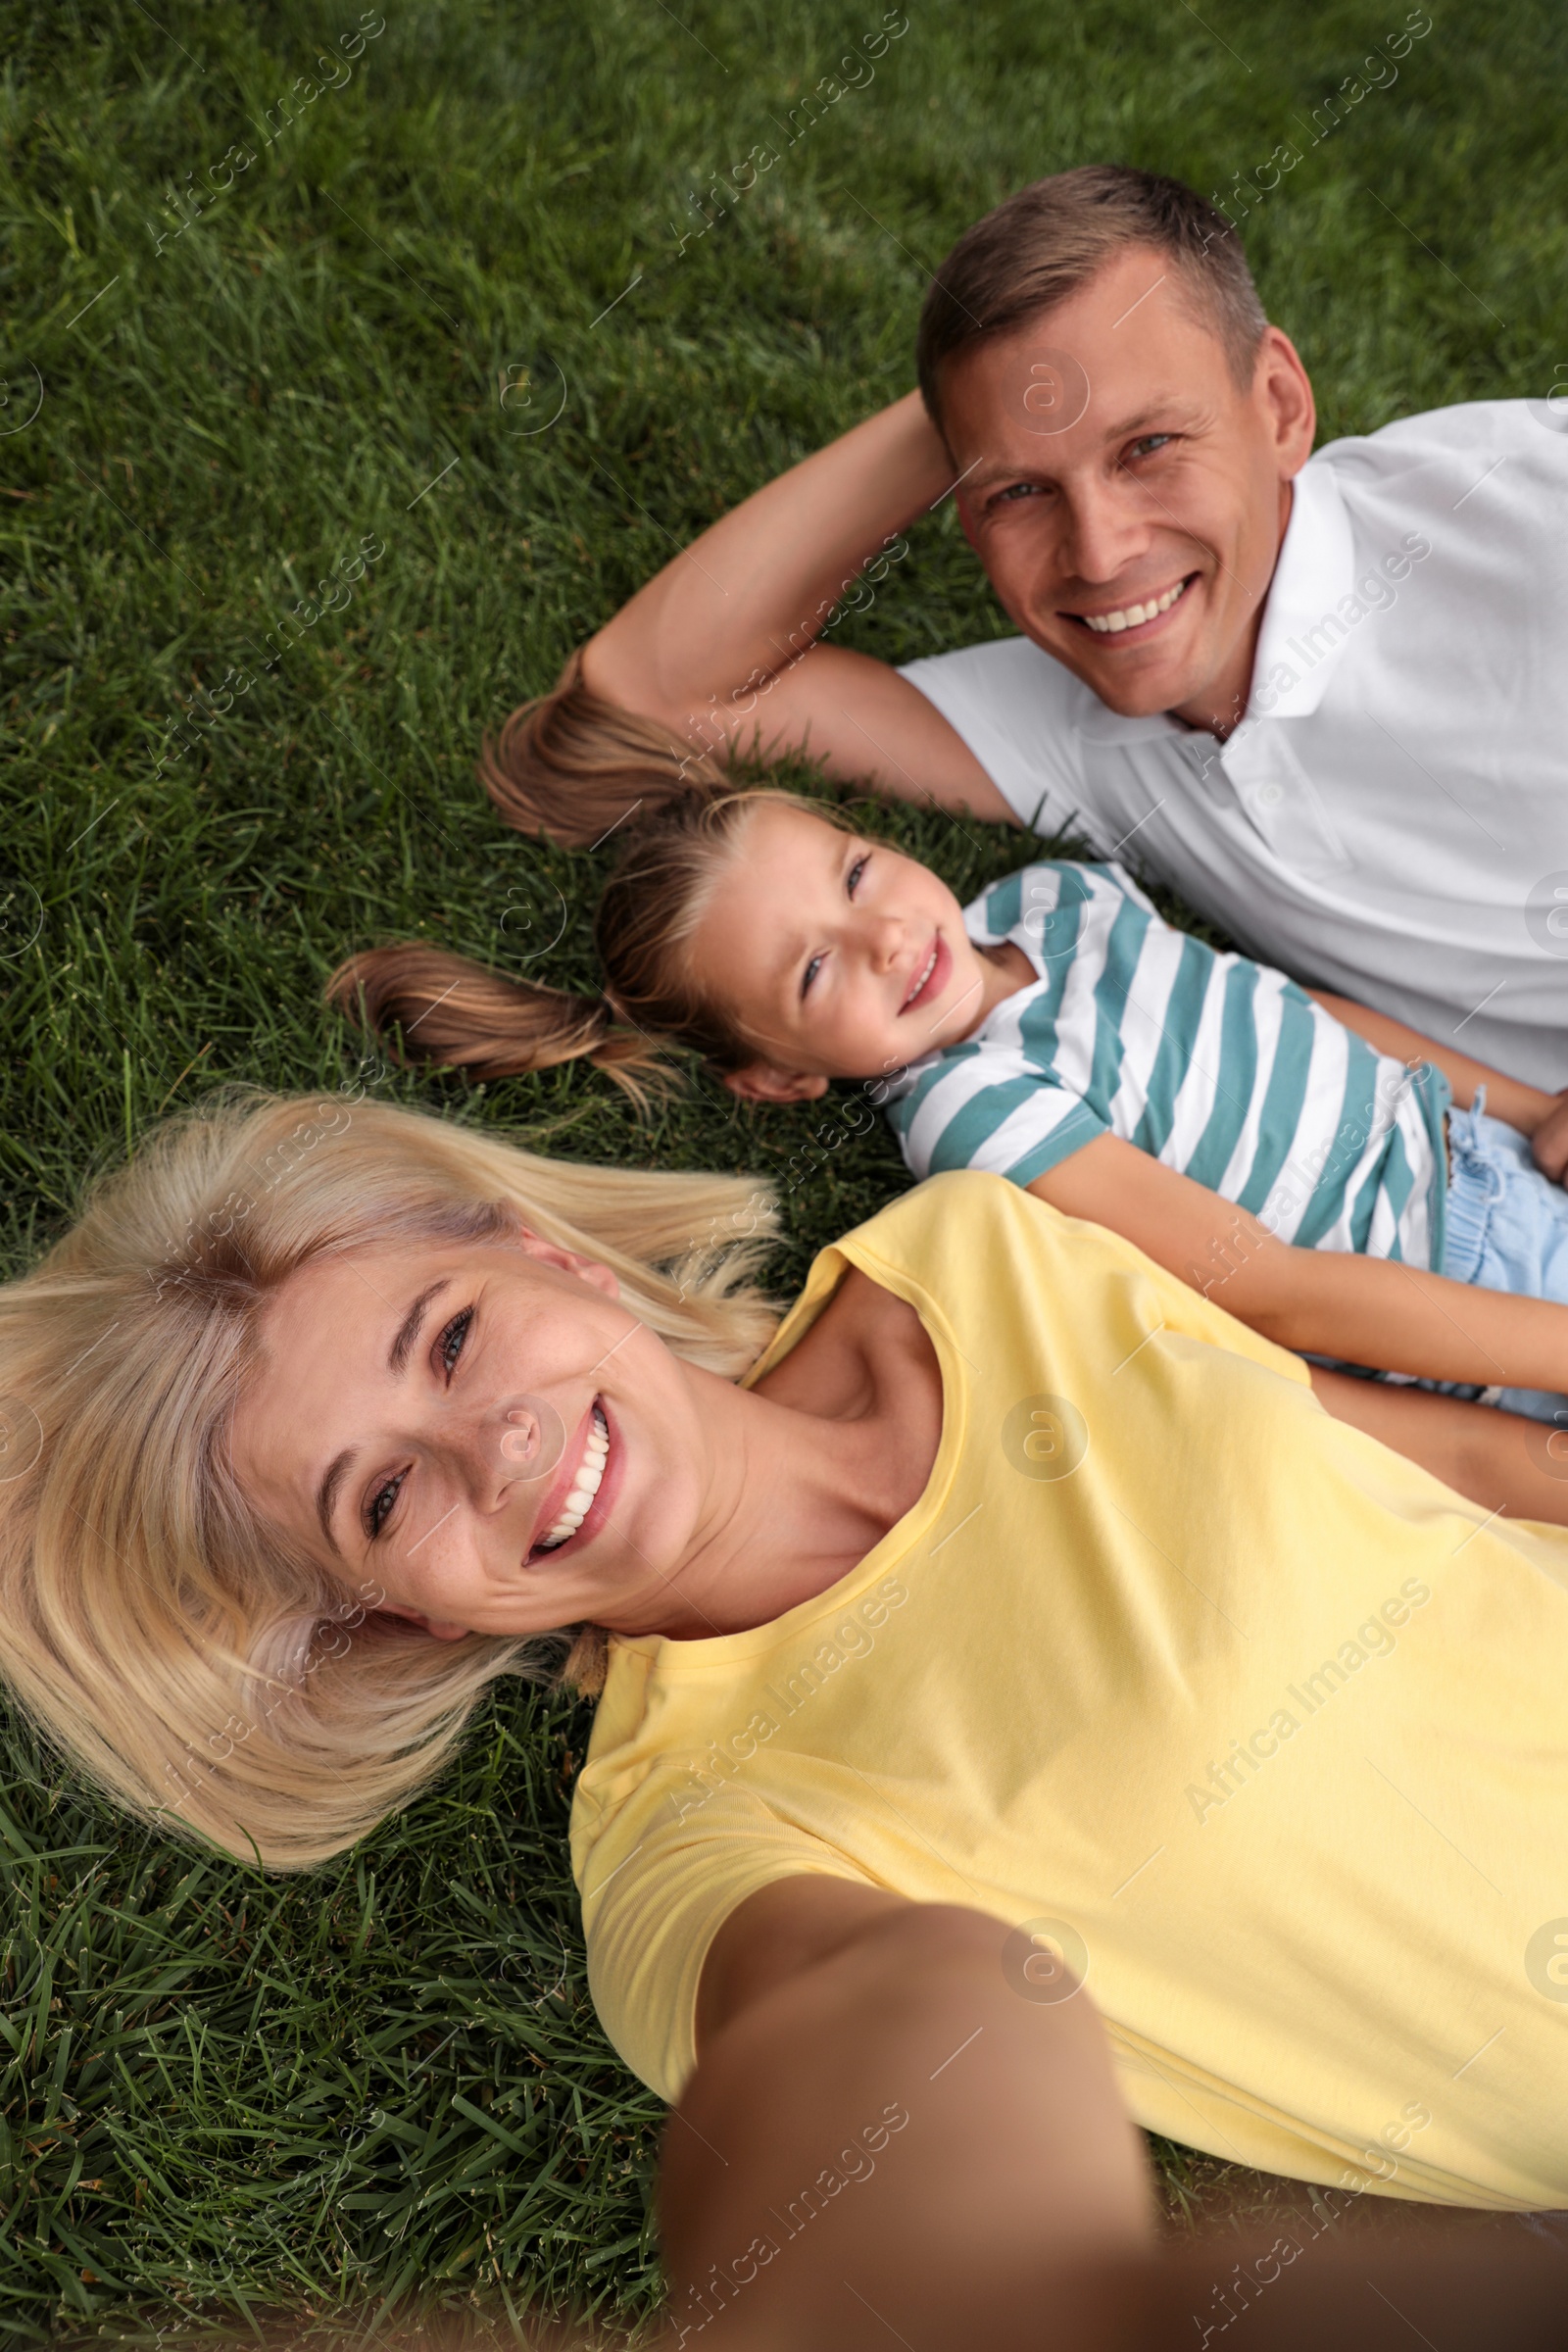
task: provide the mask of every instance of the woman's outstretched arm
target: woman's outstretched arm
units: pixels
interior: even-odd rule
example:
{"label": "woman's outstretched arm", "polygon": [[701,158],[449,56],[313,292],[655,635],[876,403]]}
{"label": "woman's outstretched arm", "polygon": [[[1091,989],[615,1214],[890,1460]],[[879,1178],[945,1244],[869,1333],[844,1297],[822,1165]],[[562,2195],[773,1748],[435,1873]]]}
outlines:
{"label": "woman's outstretched arm", "polygon": [[1295,1247],[1272,1237],[1255,1217],[1117,1137],[1102,1134],[1029,1186],[1030,1191],[1067,1214],[1103,1225],[1131,1240],[1156,1262],[1270,1340],[1294,1350],[1424,1378],[1553,1392],[1568,1391],[1568,1306],[1482,1289],[1393,1260]]}
{"label": "woman's outstretched arm", "polygon": [[1222,2342],[1243,2352],[1370,2352],[1415,2332],[1450,2352],[1541,2352],[1568,2341],[1568,2253],[1525,2237],[1399,2242],[1335,2232],[1159,2248],[1148,2164],[1118,2097],[1098,2014],[1044,1947],[1032,1983],[1004,1923],[974,1910],[913,1903],[846,1882],[797,1876],[753,1894],[723,1926],[705,1966],[699,2011],[700,2064],[666,2132],[660,2195],[671,2319],[660,2352],[867,2352],[901,2342],[921,2352],[1011,2345],[1023,2352],[1159,2352]]}
{"label": "woman's outstretched arm", "polygon": [[1004,1925],[974,1910],[921,1904],[833,1879],[796,1877],[753,1894],[720,1930],[705,1968],[699,2011],[699,2067],[666,2132],[662,2187],[662,2234],[671,2287],[672,2340],[711,2346],[795,2345],[820,2352],[901,2338],[926,2352],[1014,2340],[1065,2248],[1102,2261],[1137,2260],[1153,2246],[1154,2209],[1143,2147],[1116,2094],[1101,2022],[1086,1995],[1031,1997],[1068,1988],[1056,1955],[1041,1951],[1035,1985],[1006,1965]]}
{"label": "woman's outstretched arm", "polygon": [[725,758],[732,747],[777,752],[804,747],[838,777],[868,778],[891,795],[966,807],[981,817],[1010,820],[1012,813],[973,754],[928,700],[887,664],[820,639],[831,614],[866,595],[903,558],[902,531],[940,499],[953,482],[952,461],[913,392],[802,462],[725,514],[652,578],[583,649],[583,680],[602,698],[663,722],[694,750]]}

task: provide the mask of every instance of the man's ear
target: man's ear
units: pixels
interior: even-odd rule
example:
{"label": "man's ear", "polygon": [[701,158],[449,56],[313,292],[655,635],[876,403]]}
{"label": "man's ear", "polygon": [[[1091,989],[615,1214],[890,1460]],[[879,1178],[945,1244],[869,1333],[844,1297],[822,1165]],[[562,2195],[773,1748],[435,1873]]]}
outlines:
{"label": "man's ear", "polygon": [[742,1100],[763,1102],[784,1103],[817,1100],[826,1093],[830,1081],[820,1074],[788,1070],[760,1059],[722,1074],[722,1081],[726,1088]]}
{"label": "man's ear", "polygon": [[1262,403],[1278,457],[1281,479],[1293,478],[1310,456],[1315,432],[1315,402],[1308,372],[1288,336],[1271,324],[1265,328],[1255,363],[1254,393]]}

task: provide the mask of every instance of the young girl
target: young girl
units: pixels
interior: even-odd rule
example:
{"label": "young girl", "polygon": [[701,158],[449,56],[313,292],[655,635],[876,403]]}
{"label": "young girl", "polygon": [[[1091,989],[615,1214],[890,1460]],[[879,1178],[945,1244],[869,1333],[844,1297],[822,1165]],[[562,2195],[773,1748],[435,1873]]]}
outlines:
{"label": "young girl", "polygon": [[1006,1176],[1068,1214],[1109,1227],[1266,1336],[1298,1351],[1447,1386],[1550,1421],[1568,1385],[1568,1322],[1549,1301],[1568,1302],[1568,1101],[1508,1079],[1387,1018],[1173,929],[1120,867],[1047,859],[1021,869],[962,909],[938,875],[888,846],[858,836],[828,809],[779,792],[706,790],[669,797],[634,825],[597,912],[596,939],[608,985],[597,998],[507,978],[431,947],[390,947],[356,956],[333,976],[331,997],[376,1031],[400,1030],[407,1053],[493,1077],[585,1056],[636,1094],[670,1044],[698,1050],[737,1096],[763,1102],[816,1099],[833,1079],[869,1081],[914,1175],[973,1166]]}

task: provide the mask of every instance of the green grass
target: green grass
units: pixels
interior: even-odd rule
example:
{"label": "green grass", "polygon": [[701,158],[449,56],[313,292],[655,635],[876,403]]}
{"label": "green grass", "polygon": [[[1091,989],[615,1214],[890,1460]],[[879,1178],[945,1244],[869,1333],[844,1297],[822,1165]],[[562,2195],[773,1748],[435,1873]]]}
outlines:
{"label": "green grass", "polygon": [[[86,1177],[211,1080],[335,1086],[359,1053],[320,1008],[322,976],[349,947],[419,932],[502,961],[567,925],[533,969],[583,978],[596,864],[502,837],[470,776],[478,738],[687,537],[776,468],[906,387],[923,274],[965,222],[1027,177],[1104,156],[1175,171],[1207,191],[1265,162],[1404,11],[1274,0],[1071,7],[1063,0],[910,1],[908,33],[699,241],[689,193],[738,162],[881,15],[869,1],[388,0],[384,32],[269,146],[254,125],[357,18],[337,0],[73,3],[6,7],[3,434],[5,822],[0,844],[6,1263],[19,1268],[63,1221]],[[588,2005],[563,1837],[586,1711],[516,1691],[495,1699],[448,1782],[337,1868],[280,1886],[131,1835],[15,1729],[0,1755],[5,1992],[0,2077],[0,2331],[22,2343],[163,2305],[224,2316],[381,2307],[416,2292],[469,2313],[568,2293],[630,2323],[658,2298],[648,2203],[660,2111],[608,2051]],[[1565,19],[1555,0],[1446,0],[1389,88],[1372,92],[1263,199],[1246,229],[1268,306],[1303,347],[1332,435],[1465,397],[1544,392],[1567,362]],[[478,1091],[406,1077],[374,1083],[584,1155],[761,1170],[787,1188],[786,1287],[816,1246],[889,1198],[902,1173],[885,1135],[852,1136],[830,1108],[755,1118],[705,1086],[640,1126],[604,1080],[568,1072]],[[899,660],[1004,629],[947,506],[843,639]],[[160,775],[171,730],[371,532],[385,548],[353,591]],[[906,813],[882,820],[965,891],[1017,858],[1017,838]],[[174,199],[242,140],[256,159],[176,239]]]}

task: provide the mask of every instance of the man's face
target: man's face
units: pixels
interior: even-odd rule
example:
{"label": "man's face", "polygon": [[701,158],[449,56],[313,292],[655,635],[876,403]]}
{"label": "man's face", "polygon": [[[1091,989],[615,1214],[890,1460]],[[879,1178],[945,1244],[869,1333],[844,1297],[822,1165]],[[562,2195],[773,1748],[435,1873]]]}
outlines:
{"label": "man's face", "polygon": [[1310,453],[1315,419],[1309,381],[1286,336],[1268,328],[1249,387],[1237,386],[1219,337],[1192,305],[1164,254],[1137,246],[1114,258],[1076,295],[1008,335],[962,350],[943,371],[944,429],[962,482],[956,496],[964,528],[1008,613],[1021,630],[1127,716],[1172,710],[1198,726],[1233,726],[1245,709],[1258,625],[1287,517],[1290,481]]}

